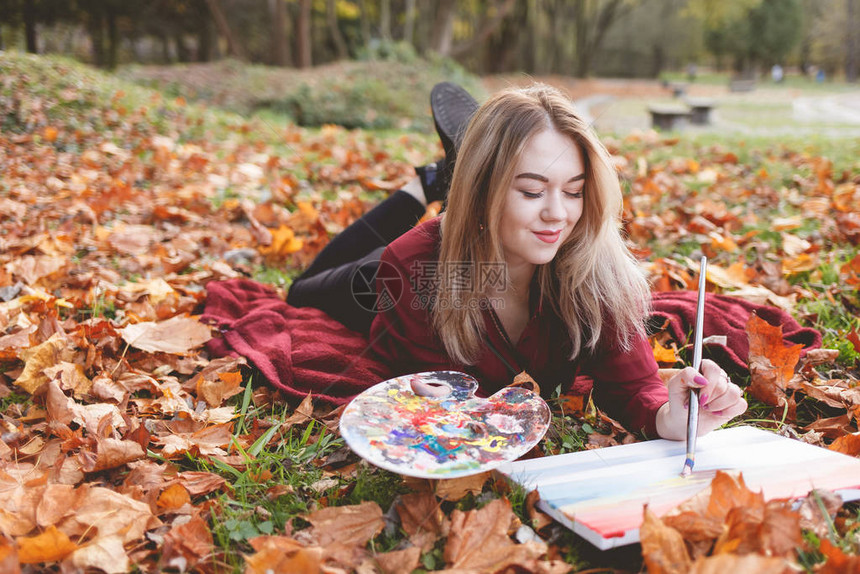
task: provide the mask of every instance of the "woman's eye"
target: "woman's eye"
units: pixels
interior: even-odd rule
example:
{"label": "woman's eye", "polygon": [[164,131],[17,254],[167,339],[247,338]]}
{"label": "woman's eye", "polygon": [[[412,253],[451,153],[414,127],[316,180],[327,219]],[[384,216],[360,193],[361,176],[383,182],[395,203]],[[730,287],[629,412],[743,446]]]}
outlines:
{"label": "woman's eye", "polygon": [[539,198],[542,196],[542,192],[538,191],[537,191],[518,190],[527,198],[534,199]]}
{"label": "woman's eye", "polygon": [[581,190],[577,191],[564,191],[565,195],[571,198],[582,198],[583,196],[583,192],[584,191]]}

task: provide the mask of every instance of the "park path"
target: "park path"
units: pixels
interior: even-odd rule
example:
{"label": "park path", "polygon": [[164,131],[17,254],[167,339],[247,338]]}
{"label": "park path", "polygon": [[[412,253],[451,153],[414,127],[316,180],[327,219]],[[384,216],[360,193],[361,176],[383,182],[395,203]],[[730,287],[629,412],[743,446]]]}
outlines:
{"label": "park path", "polygon": [[[753,92],[731,93],[725,85],[695,83],[687,85],[687,95],[699,98],[712,98],[716,104],[709,127],[687,126],[686,130],[692,133],[709,132],[770,136],[787,135],[821,135],[837,137],[860,137],[860,86],[852,92],[835,93],[817,88],[803,89],[762,84]],[[541,81],[555,86],[570,94],[585,117],[602,132],[628,133],[637,130],[646,130],[652,127],[647,109],[649,104],[673,102],[683,106],[683,100],[672,98],[671,90],[658,80],[630,79],[579,79],[562,76],[540,76],[511,75],[486,77],[482,80],[488,93],[512,85],[525,85],[534,81]],[[773,104],[768,110],[771,121],[762,121],[754,110],[763,102]]]}

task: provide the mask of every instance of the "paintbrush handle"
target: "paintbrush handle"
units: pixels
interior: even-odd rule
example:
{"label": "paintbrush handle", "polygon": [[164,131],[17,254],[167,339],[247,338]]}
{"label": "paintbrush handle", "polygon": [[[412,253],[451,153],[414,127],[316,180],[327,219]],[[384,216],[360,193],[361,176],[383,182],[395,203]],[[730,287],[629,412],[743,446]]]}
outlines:
{"label": "paintbrush handle", "polygon": [[[703,334],[704,307],[707,265],[707,258],[702,256],[700,265],[695,332],[693,350],[693,367],[696,371],[700,370],[702,356]],[[699,397],[696,389],[691,388],[689,392],[686,443],[686,457],[683,475],[691,470],[695,459],[696,440],[698,431]]]}
{"label": "paintbrush handle", "polygon": [[693,368],[698,371],[700,370],[702,355],[703,327],[706,278],[707,272],[707,257],[702,256],[700,264],[700,271],[699,278],[696,319],[694,340],[693,353]]}

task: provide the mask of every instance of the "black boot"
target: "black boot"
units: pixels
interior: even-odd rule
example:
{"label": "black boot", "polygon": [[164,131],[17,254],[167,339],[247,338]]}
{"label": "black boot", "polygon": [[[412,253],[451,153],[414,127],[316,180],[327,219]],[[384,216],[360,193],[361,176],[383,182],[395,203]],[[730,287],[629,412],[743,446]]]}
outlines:
{"label": "black boot", "polygon": [[430,94],[431,109],[436,130],[445,151],[445,158],[433,164],[416,168],[428,202],[445,200],[450,185],[457,153],[470,119],[478,107],[477,101],[461,87],[450,82],[442,82],[435,85]]}

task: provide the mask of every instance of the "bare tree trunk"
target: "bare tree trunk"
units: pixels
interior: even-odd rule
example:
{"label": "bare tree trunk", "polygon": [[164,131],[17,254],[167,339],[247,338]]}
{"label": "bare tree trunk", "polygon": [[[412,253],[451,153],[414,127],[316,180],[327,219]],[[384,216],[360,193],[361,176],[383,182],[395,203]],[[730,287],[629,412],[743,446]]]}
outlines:
{"label": "bare tree trunk", "polygon": [[336,0],[326,0],[326,7],[327,24],[331,38],[336,50],[338,59],[343,60],[348,58],[348,49],[345,41],[339,27],[336,8]]}
{"label": "bare tree trunk", "polygon": [[392,37],[391,32],[391,0],[380,0],[380,34],[383,40],[391,40]]}
{"label": "bare tree trunk", "polygon": [[453,36],[453,23],[456,4],[455,0],[438,0],[436,17],[432,33],[430,49],[442,55],[446,56],[450,54]]}
{"label": "bare tree trunk", "polygon": [[245,52],[244,48],[239,41],[234,35],[231,30],[228,22],[217,0],[206,0],[206,3],[220,32],[227,41],[229,55],[239,59],[245,59]]}
{"label": "bare tree trunk", "polygon": [[287,66],[289,63],[289,52],[287,26],[288,20],[285,0],[269,0],[269,10],[272,20],[271,34],[272,58],[272,64],[276,66]]}
{"label": "bare tree trunk", "polygon": [[416,7],[415,0],[406,0],[405,11],[405,18],[403,40],[408,44],[413,45],[414,33],[416,14]]}
{"label": "bare tree trunk", "polygon": [[517,0],[503,0],[503,2],[495,6],[495,13],[491,18],[484,20],[479,28],[470,39],[459,44],[451,48],[449,54],[455,56],[463,54],[474,49],[484,43],[495,30],[499,27],[506,16],[510,13]]}
{"label": "bare tree trunk", "polygon": [[211,22],[208,11],[204,14],[200,14],[197,21],[199,26],[197,32],[197,60],[200,62],[207,62],[212,60],[213,52],[213,44]]}
{"label": "bare tree trunk", "polygon": [[108,35],[108,39],[106,63],[106,67],[111,70],[116,68],[118,64],[118,55],[120,40],[120,35],[116,19],[116,15],[112,6],[109,3],[106,7],[106,20]]}
{"label": "bare tree trunk", "polygon": [[93,9],[88,14],[88,27],[90,35],[91,45],[91,51],[93,63],[96,67],[102,67],[105,63],[103,22],[101,11],[97,9]]}
{"label": "bare tree trunk", "polygon": [[312,0],[300,0],[299,11],[299,15],[297,25],[297,65],[300,69],[312,66],[311,22],[312,10]]}
{"label": "bare tree trunk", "polygon": [[171,63],[171,55],[168,35],[163,31],[159,33],[159,38],[161,43],[163,63],[167,64]]}
{"label": "bare tree trunk", "polygon": [[845,71],[846,81],[853,83],[857,81],[858,77],[858,53],[857,39],[856,8],[856,0],[847,0],[847,17],[846,58]]}
{"label": "bare tree trunk", "polygon": [[367,0],[360,0],[360,24],[362,39],[365,46],[367,46],[371,43],[372,35],[371,26]]}
{"label": "bare tree trunk", "polygon": [[37,39],[36,18],[35,7],[32,0],[28,0],[23,3],[23,17],[25,28],[25,33],[26,51],[34,54],[38,52]]}
{"label": "bare tree trunk", "polygon": [[529,2],[519,2],[514,4],[516,8],[512,13],[502,19],[497,29],[490,34],[484,44],[484,63],[482,73],[501,73],[517,68],[514,60],[517,53],[521,52],[523,24],[529,21]]}
{"label": "bare tree trunk", "polygon": [[597,9],[597,13],[589,14],[584,0],[579,0],[575,5],[576,23],[576,66],[575,73],[577,77],[584,78],[590,74],[592,62],[595,54],[599,48],[608,29],[625,11],[621,9],[622,0],[611,0]]}

